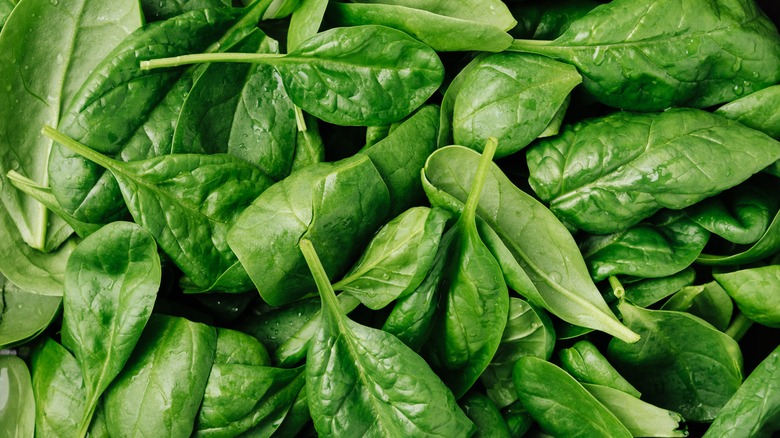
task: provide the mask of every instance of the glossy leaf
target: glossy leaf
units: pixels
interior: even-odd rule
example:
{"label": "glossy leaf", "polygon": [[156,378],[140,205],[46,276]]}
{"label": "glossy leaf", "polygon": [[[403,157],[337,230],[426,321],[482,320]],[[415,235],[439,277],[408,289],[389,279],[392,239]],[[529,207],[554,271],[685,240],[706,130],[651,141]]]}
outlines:
{"label": "glossy leaf", "polygon": [[288,51],[295,49],[307,40],[318,33],[328,4],[328,0],[300,0],[299,6],[291,13],[287,43]]}
{"label": "glossy leaf", "polygon": [[742,381],[742,356],[738,345],[734,340],[697,317],[682,312],[645,310],[623,302],[619,307],[626,325],[638,332],[643,338],[635,344],[628,344],[616,339],[609,344],[608,356],[612,364],[642,393],[645,400],[657,406],[678,412],[687,420],[700,422],[711,421],[740,385]]}
{"label": "glossy leaf", "polygon": [[603,2],[592,0],[550,0],[542,3],[534,2],[522,2],[512,7],[511,11],[519,20],[518,24],[512,33],[522,38],[532,38],[538,40],[548,40],[557,38],[567,30],[574,21],[584,16]]}
{"label": "glossy leaf", "polygon": [[[204,392],[212,365],[216,346],[216,332],[213,327],[191,322],[183,318],[155,315],[150,320],[135,351],[125,367],[104,396],[105,414],[110,435],[119,438],[139,435],[190,436]],[[164,405],[168,409],[159,409]]]}
{"label": "glossy leaf", "polygon": [[691,286],[685,287],[670,297],[663,305],[660,309],[687,312],[699,317],[711,324],[719,330],[725,332],[732,318],[733,308],[733,304],[730,297],[722,287],[715,282],[711,282],[706,284],[698,286]]}
{"label": "glossy leaf", "polygon": [[771,438],[780,428],[780,348],[776,348],[773,352],[758,365],[719,413],[705,434],[704,438],[734,438],[748,436],[756,438]]}
{"label": "glossy leaf", "polygon": [[260,341],[250,335],[234,330],[222,328],[218,328],[216,349],[214,355],[214,364],[238,364],[260,366],[265,366],[270,365],[270,359],[267,350]]}
{"label": "glossy leaf", "polygon": [[556,338],[552,322],[547,314],[542,310],[516,297],[510,297],[507,323],[502,336],[501,342],[489,365],[480,376],[480,381],[485,388],[487,396],[501,410],[518,399],[512,381],[512,374],[515,362],[522,356],[532,356],[547,360],[551,358]]}
{"label": "glossy leaf", "polygon": [[323,140],[319,130],[319,123],[316,118],[308,114],[304,114],[304,120],[307,127],[306,131],[299,131],[296,138],[296,146],[292,166],[292,171],[298,170],[311,164],[319,163],[325,161],[325,148]]}
{"label": "glossy leaf", "polygon": [[734,300],[742,313],[751,320],[773,328],[780,328],[780,265],[773,264],[768,266],[746,269],[724,273],[713,273],[713,277]]}
{"label": "glossy leaf", "polygon": [[58,296],[50,296],[27,292],[11,283],[4,278],[0,277],[0,349],[10,348],[28,341],[34,338],[46,329],[58,315],[62,298]]}
{"label": "glossy leaf", "polygon": [[481,60],[474,68],[470,69],[455,99],[452,124],[454,142],[480,151],[488,137],[496,137],[500,143],[496,154],[497,158],[512,154],[524,148],[544,132],[568,97],[571,90],[581,82],[581,77],[572,66],[532,54],[502,53],[489,56]]}
{"label": "glossy leaf", "polygon": [[526,356],[517,361],[514,371],[514,384],[521,402],[544,431],[556,436],[579,437],[631,437],[632,435],[619,420],[572,377],[554,364],[532,356]]}
{"label": "glossy leaf", "polygon": [[191,11],[201,9],[227,7],[231,7],[231,2],[228,0],[141,0],[141,6],[145,18],[147,22],[157,21],[166,19]]}
{"label": "glossy leaf", "polygon": [[562,368],[579,381],[583,383],[599,385],[616,389],[637,398],[641,397],[641,393],[619,374],[608,361],[591,342],[583,340],[576,343],[571,347],[559,351],[559,356]]}
{"label": "glossy leaf", "polygon": [[509,430],[505,420],[496,406],[487,396],[476,392],[470,392],[458,401],[467,417],[475,424],[477,431],[474,437],[485,437],[510,438]]}
{"label": "glossy leaf", "polygon": [[394,5],[415,8],[437,14],[464,20],[468,20],[496,26],[504,30],[510,30],[515,24],[515,20],[502,1],[498,0],[464,0],[457,2],[453,2],[445,0],[357,0],[356,3],[374,3]]}
{"label": "glossy leaf", "polygon": [[709,240],[710,232],[681,213],[665,211],[646,221],[625,230],[606,235],[594,235],[586,237],[581,244],[581,251],[594,281],[600,281],[615,275],[626,275],[644,278],[657,278],[672,275],[690,266],[697,258]]}
{"label": "glossy leaf", "polygon": [[253,336],[261,342],[269,351],[273,352],[298,332],[302,326],[319,313],[320,303],[316,298],[297,301],[289,305],[275,308],[255,305],[248,308],[235,322],[231,327],[235,329]]}
{"label": "glossy leaf", "polygon": [[206,290],[241,292],[252,289],[245,272],[227,244],[226,237],[228,228],[239,214],[261,193],[272,184],[271,180],[256,167],[238,158],[224,154],[207,155],[189,154],[166,155],[138,161],[124,162],[111,159],[47,127],[45,132],[62,144],[109,170],[117,180],[133,218],[155,237],[162,248],[197,287]]}
{"label": "glossy leaf", "polygon": [[[6,172],[14,170],[43,186],[48,186],[48,161],[53,142],[39,133],[40,127],[45,124],[55,125],[75,98],[77,90],[102,58],[107,54],[126,36],[142,24],[138,2],[124,2],[120,4],[108,4],[102,1],[78,0],[59,3],[42,0],[31,0],[17,6],[4,27],[0,40],[0,83],[4,91],[0,103],[0,191],[4,208],[18,228],[23,240],[32,247],[48,252],[58,247],[72,232],[56,217],[50,217],[46,207],[15,189],[6,178]],[[40,31],[40,23],[57,23],[48,25],[46,33]]]}
{"label": "glossy leaf", "polygon": [[741,251],[731,254],[701,254],[696,261],[701,264],[719,266],[725,266],[751,263],[780,251],[780,211],[778,211],[764,234],[756,243]]}
{"label": "glossy leaf", "polygon": [[[511,260],[499,260],[503,268],[514,264],[534,286],[531,290],[524,285],[508,284],[512,288],[526,292],[529,301],[566,321],[585,327],[601,330],[628,341],[636,341],[638,336],[621,324],[610,310],[592,281],[572,236],[547,208],[512,184],[497,166],[492,166],[485,185],[485,193],[481,198],[476,212],[496,233],[505,246],[505,254],[512,254]],[[447,147],[437,151],[428,158],[423,176],[423,185],[430,198],[437,199],[437,204],[446,205],[452,210],[461,209],[467,195],[463,187],[468,187],[479,158],[478,153],[462,147]]]}
{"label": "glossy leaf", "polygon": [[636,305],[643,308],[648,307],[670,296],[684,287],[693,285],[696,275],[695,270],[691,267],[674,274],[666,277],[645,279],[630,283],[625,284],[625,296],[627,300]]}
{"label": "glossy leaf", "polygon": [[476,55],[466,66],[464,66],[461,70],[452,80],[447,87],[442,99],[440,115],[440,126],[437,141],[438,148],[453,144],[453,138],[452,125],[454,113],[454,108],[458,95],[471,71],[477,68],[485,57],[490,56],[486,53]]}
{"label": "glossy leaf", "polygon": [[734,100],[718,108],[714,112],[727,118],[738,121],[746,126],[759,130],[776,139],[780,139],[780,113],[776,110],[780,104],[780,85],[774,85],[755,92]]}
{"label": "glossy leaf", "polygon": [[0,435],[9,437],[28,438],[34,436],[35,428],[36,408],[32,385],[29,371],[25,362],[19,357],[7,355],[0,355]]}
{"label": "glossy leaf", "polygon": [[457,405],[451,392],[430,369],[423,359],[390,334],[363,326],[350,320],[342,313],[326,274],[310,242],[303,239],[301,249],[313,273],[323,304],[321,325],[308,353],[306,369],[307,391],[312,418],[318,433],[339,436],[363,435],[368,436],[408,436],[414,434],[447,437],[470,435],[474,427]]}
{"label": "glossy leaf", "polygon": [[[663,208],[680,209],[741,183],[780,157],[780,143],[763,134],[717,115],[694,109],[672,109],[659,114],[646,114],[619,112],[605,117],[583,121],[569,127],[555,138],[539,142],[527,152],[530,174],[530,183],[536,193],[556,215],[575,227],[593,233],[608,233],[626,229]],[[730,162],[728,169],[723,167],[722,162]]]}
{"label": "glossy leaf", "polygon": [[671,107],[705,107],[729,101],[778,82],[780,72],[780,38],[774,26],[753,1],[667,0],[618,0],[597,7],[575,22],[559,37],[552,41],[516,40],[511,49],[542,54],[571,63],[582,73],[584,87],[601,102],[622,109],[642,111],[659,111]]}
{"label": "glossy leaf", "polygon": [[63,300],[63,345],[73,353],[82,370],[87,404],[80,426],[80,437],[85,435],[99,397],[122,369],[130,356],[151,313],[160,286],[161,276],[160,261],[153,237],[137,225],[125,222],[116,222],[105,226],[82,242],[73,253],[68,262]]}

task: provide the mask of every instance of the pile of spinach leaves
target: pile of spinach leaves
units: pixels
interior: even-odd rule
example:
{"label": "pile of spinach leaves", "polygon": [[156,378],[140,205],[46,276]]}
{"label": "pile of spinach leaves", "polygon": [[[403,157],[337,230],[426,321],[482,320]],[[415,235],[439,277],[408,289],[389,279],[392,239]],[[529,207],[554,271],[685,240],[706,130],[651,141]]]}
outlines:
{"label": "pile of spinach leaves", "polygon": [[459,0],[0,0],[0,437],[171,437],[406,436],[770,437],[780,429],[780,38],[775,4],[751,0]]}

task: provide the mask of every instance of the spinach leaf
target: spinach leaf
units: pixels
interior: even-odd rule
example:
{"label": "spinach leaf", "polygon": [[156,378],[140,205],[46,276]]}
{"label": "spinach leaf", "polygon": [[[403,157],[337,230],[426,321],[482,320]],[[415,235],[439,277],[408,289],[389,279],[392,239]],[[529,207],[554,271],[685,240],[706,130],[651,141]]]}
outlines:
{"label": "spinach leaf", "polygon": [[[368,2],[345,3],[333,2],[328,9],[328,18],[339,25],[353,26],[360,25],[380,25],[398,29],[412,36],[439,52],[462,51],[477,51],[500,52],[506,49],[512,44],[513,38],[505,31],[514,26],[514,19],[502,3],[494,1],[505,13],[511,21],[507,20],[508,28],[501,28],[494,22],[480,22],[479,12],[488,8],[482,5],[474,5],[473,15],[466,17],[455,17],[447,15],[447,11],[430,11],[414,4],[400,5],[393,2]],[[469,6],[463,5],[463,9]],[[467,2],[457,2],[462,4]]]}
{"label": "spinach leaf", "polygon": [[724,266],[751,263],[773,254],[780,250],[780,211],[778,211],[763,236],[753,245],[737,253],[720,255],[721,254],[701,254],[696,261],[701,264],[707,265]]}
{"label": "spinach leaf", "polygon": [[[549,311],[559,318],[580,326],[601,330],[625,340],[635,342],[639,337],[621,324],[610,310],[590,277],[576,244],[570,233],[545,206],[513,185],[498,167],[493,165],[485,183],[485,193],[481,198],[476,212],[498,236],[505,250],[500,254],[494,252],[507,278],[525,279],[522,284],[508,283],[510,287],[526,295],[530,302]],[[428,158],[423,175],[423,186],[430,198],[436,199],[436,203],[454,211],[460,210],[468,194],[463,187],[469,187],[480,155],[467,148],[454,146],[437,150]],[[507,273],[511,266],[515,273]]]}
{"label": "spinach leaf", "polygon": [[150,319],[133,354],[125,367],[104,396],[105,415],[109,432],[112,437],[123,437],[140,435],[155,436],[191,436],[213,361],[216,344],[216,332],[213,327],[191,322],[183,318],[153,315]]}
{"label": "spinach leaf", "polygon": [[618,419],[631,433],[635,437],[650,437],[654,436],[671,437],[687,437],[688,433],[685,429],[680,430],[683,419],[678,413],[657,407],[641,400],[636,396],[608,386],[582,383],[586,390],[615,415]]}
{"label": "spinach leaf", "polygon": [[383,226],[372,239],[361,257],[344,277],[333,285],[334,290],[344,291],[359,299],[363,304],[372,309],[381,309],[399,297],[407,295],[418,287],[431,268],[444,227],[450,215],[441,209],[422,207],[416,207],[406,211]]}
{"label": "spinach leaf", "polygon": [[191,11],[202,9],[207,9],[225,7],[231,7],[232,2],[229,0],[141,0],[141,6],[145,18],[147,22],[152,22],[166,19]]}
{"label": "spinach leaf", "polygon": [[157,247],[151,235],[137,225],[125,222],[115,222],[105,226],[81,242],[69,259],[65,279],[65,292],[63,298],[63,319],[62,344],[73,353],[83,372],[86,400],[86,408],[81,419],[78,436],[85,436],[99,397],[122,369],[130,356],[151,313],[161,281],[161,270]]}
{"label": "spinach leaf", "polygon": [[512,33],[520,38],[532,38],[536,40],[556,39],[569,28],[574,21],[580,19],[593,9],[604,2],[589,0],[549,0],[544,2],[522,2],[511,7],[512,14],[520,20]]}
{"label": "spinach leaf", "polygon": [[[295,400],[284,418],[282,422],[274,432],[273,438],[295,438],[302,435],[301,430],[311,422],[311,416],[309,411],[306,387],[304,386],[298,394]],[[242,438],[247,438],[251,437],[251,430]]]}
{"label": "spinach leaf", "polygon": [[203,290],[216,290],[228,292],[242,292],[252,288],[243,268],[226,243],[227,230],[236,217],[273,182],[256,167],[238,158],[228,155],[170,154],[138,161],[124,162],[111,159],[48,127],[44,131],[59,143],[109,170],[117,181],[133,218],[156,238],[160,246],[197,287]]}
{"label": "spinach leaf", "polygon": [[[277,19],[284,18],[292,14],[299,6],[301,0],[274,0],[269,6],[263,16],[263,20]],[[242,0],[245,4],[252,2],[249,0]]]}
{"label": "spinach leaf", "polygon": [[439,284],[437,311],[430,340],[429,361],[436,372],[459,399],[476,381],[491,361],[499,346],[507,321],[509,306],[508,290],[501,271],[501,267],[480,237],[476,224],[476,209],[483,191],[497,145],[496,138],[490,138],[485,147],[468,190],[467,200],[458,220],[447,233],[455,234],[449,244],[445,272],[446,278]]}
{"label": "spinach leaf", "polygon": [[319,123],[317,119],[309,114],[303,114],[303,120],[306,125],[306,129],[302,131],[299,130],[296,138],[295,150],[292,165],[292,171],[298,170],[309,165],[325,161],[325,146],[319,130]]}
{"label": "spinach leaf", "polygon": [[[42,0],[30,0],[18,5],[6,23],[0,36],[0,86],[4,90],[0,108],[0,192],[4,209],[16,225],[23,240],[32,247],[47,252],[57,248],[71,233],[57,217],[49,217],[46,207],[16,190],[6,179],[6,172],[14,170],[44,186],[48,185],[48,163],[52,142],[39,134],[40,125],[55,124],[75,98],[76,91],[102,58],[127,35],[142,24],[138,2],[124,2],[120,4],[108,4],[103,1],[77,0],[59,3]],[[41,31],[41,23],[57,23],[45,25],[47,32]]]}
{"label": "spinach leaf", "polygon": [[615,275],[627,275],[645,278],[665,277],[679,272],[692,264],[703,250],[709,239],[711,233],[680,212],[662,211],[648,221],[640,223],[630,228],[607,235],[591,235],[582,240],[581,251],[594,281],[600,281]]}
{"label": "spinach leaf", "polygon": [[[539,197],[550,205],[551,210],[569,224],[592,233],[610,233],[628,228],[662,208],[681,209],[743,182],[780,157],[780,143],[761,133],[719,116],[697,109],[672,109],[659,114],[646,114],[619,112],[605,117],[583,121],[567,128],[558,137],[541,140],[527,152],[531,186]],[[727,168],[723,166],[724,161],[731,163]]]}
{"label": "spinach leaf", "polygon": [[[176,150],[196,149],[209,153],[227,153],[243,159],[258,166],[262,171],[276,181],[290,174],[294,154],[297,133],[293,105],[286,93],[279,77],[270,66],[229,63],[216,63],[205,66],[187,96],[177,120],[172,147]],[[278,43],[256,29],[232,49],[246,53],[279,53]]]}
{"label": "spinach leaf", "polygon": [[522,149],[542,134],[554,118],[574,87],[581,82],[581,77],[572,66],[539,55],[511,53],[500,53],[483,58],[466,76],[455,99],[452,124],[454,143],[480,150],[489,136],[497,137],[500,146],[496,153],[497,158],[509,155]]}
{"label": "spinach leaf", "polygon": [[704,438],[733,438],[747,436],[758,438],[771,438],[780,428],[780,346],[758,365],[719,413],[705,434]]}
{"label": "spinach leaf", "polygon": [[477,54],[467,65],[466,64],[452,80],[447,87],[442,99],[440,115],[440,125],[437,140],[437,144],[439,148],[453,144],[453,140],[452,125],[454,113],[454,108],[458,95],[471,71],[477,68],[483,59],[489,55],[485,53]]}
{"label": "spinach leaf", "polygon": [[532,356],[524,356],[517,361],[513,375],[515,387],[521,402],[544,431],[555,436],[588,437],[631,437],[632,435],[619,420],[572,377],[554,364]]}
{"label": "spinach leaf", "polygon": [[760,324],[775,328],[780,328],[780,265],[773,264],[767,266],[722,273],[713,273],[713,277],[736,303],[742,313],[750,319]]}
{"label": "spinach leaf", "polygon": [[291,14],[287,39],[288,52],[299,47],[304,42],[318,33],[328,4],[328,0],[301,0],[298,6]]}
{"label": "spinach leaf", "polygon": [[512,383],[512,374],[515,362],[521,357],[530,355],[548,360],[552,354],[556,339],[552,322],[547,314],[542,310],[516,297],[510,297],[507,323],[498,348],[490,363],[480,376],[480,381],[485,388],[487,397],[500,409],[510,405],[518,399]]}
{"label": "spinach leaf", "polygon": [[35,428],[36,407],[30,373],[25,362],[16,356],[0,355],[0,435],[12,437],[26,438],[34,436]]}
{"label": "spinach leaf", "polygon": [[502,410],[502,414],[506,422],[512,438],[521,438],[529,435],[526,435],[531,427],[535,422],[526,409],[519,400],[513,403]]}
{"label": "spinach leaf", "polygon": [[355,3],[374,3],[402,6],[427,11],[435,14],[492,25],[504,30],[510,30],[516,23],[514,18],[502,0],[464,0],[457,2],[453,2],[445,0],[354,0]]}
{"label": "spinach leaf", "polygon": [[452,393],[432,371],[423,359],[390,334],[355,323],[343,314],[327,276],[310,241],[303,239],[300,246],[314,277],[322,302],[322,315],[321,324],[307,356],[306,373],[307,391],[312,418],[318,433],[339,436],[367,435],[372,436],[390,435],[395,436],[407,436],[421,434],[446,437],[469,436],[474,427],[458,406]]}
{"label": "spinach leaf", "polygon": [[693,285],[696,276],[696,272],[691,266],[679,272],[669,276],[658,278],[641,279],[625,284],[625,298],[630,302],[642,308],[648,307],[672,295],[684,287]]}
{"label": "spinach leaf", "polygon": [[0,31],[5,24],[8,18],[8,17],[15,7],[16,3],[12,0],[0,0]]}
{"label": "spinach leaf", "polygon": [[318,314],[320,309],[320,302],[315,298],[298,301],[286,306],[272,308],[268,306],[252,306],[237,319],[231,328],[244,332],[256,338],[269,350],[273,352],[299,331],[304,324]]}
{"label": "spinach leaf", "polygon": [[[291,99],[297,106],[324,121],[344,126],[359,126],[382,125],[400,120],[422,105],[438,88],[443,78],[443,65],[433,50],[402,32],[382,26],[368,25],[345,28],[336,28],[314,35],[285,55],[263,54],[206,54],[142,61],[141,68],[148,69],[173,66],[196,62],[245,62],[271,65],[277,70]],[[346,76],[352,80],[346,81],[341,79]],[[340,44],[331,44],[336,39]]]}
{"label": "spinach leaf", "polygon": [[576,342],[572,347],[558,351],[562,368],[579,381],[585,383],[598,385],[615,389],[637,398],[641,396],[640,392],[621,376],[600,352],[591,342],[585,340]]}
{"label": "spinach leaf", "polygon": [[774,25],[752,1],[740,0],[719,1],[703,0],[617,0],[597,7],[575,22],[559,37],[552,41],[516,40],[510,49],[546,55],[574,64],[582,73],[584,87],[601,102],[617,108],[640,111],[658,111],[677,106],[702,108],[729,101],[780,81],[780,38]]}
{"label": "spinach leaf", "polygon": [[33,351],[31,359],[32,382],[36,405],[35,428],[38,436],[76,437],[79,433],[80,421],[87,408],[86,394],[82,371],[76,359],[61,345],[47,336]]}
{"label": "spinach leaf", "polygon": [[711,421],[740,385],[742,381],[742,357],[738,344],[731,338],[697,317],[686,313],[671,311],[658,311],[641,309],[624,302],[618,306],[627,326],[638,332],[643,337],[636,344],[628,344],[617,339],[610,341],[608,355],[611,362],[643,395],[649,403],[680,413],[686,420],[697,422]]}
{"label": "spinach leaf", "polygon": [[748,127],[761,131],[774,138],[780,139],[780,114],[777,110],[778,105],[780,105],[780,85],[774,85],[752,93],[723,105],[714,111],[715,113],[739,122]]}
{"label": "spinach leaf", "polygon": [[484,395],[476,392],[470,392],[458,401],[467,417],[475,424],[477,431],[474,437],[476,438],[483,437],[510,438],[509,430],[506,422],[498,409],[491,399]]}
{"label": "spinach leaf", "polygon": [[222,328],[217,328],[217,341],[214,359],[214,364],[239,364],[259,366],[265,366],[270,365],[270,359],[267,351],[261,342],[250,335],[234,330]]}
{"label": "spinach leaf", "polygon": [[733,306],[731,299],[724,289],[717,282],[710,282],[703,285],[685,287],[670,297],[661,307],[662,310],[671,310],[687,312],[699,317],[711,324],[719,330],[725,332],[732,320]]}
{"label": "spinach leaf", "polygon": [[49,296],[25,291],[0,276],[0,349],[10,348],[24,343],[34,338],[46,329],[57,316],[62,300],[61,296]]}

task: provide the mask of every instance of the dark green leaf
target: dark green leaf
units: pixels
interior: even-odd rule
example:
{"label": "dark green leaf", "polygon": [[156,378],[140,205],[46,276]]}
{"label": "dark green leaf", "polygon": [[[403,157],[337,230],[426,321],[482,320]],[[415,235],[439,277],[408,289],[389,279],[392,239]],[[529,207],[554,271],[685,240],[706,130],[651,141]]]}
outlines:
{"label": "dark green leaf", "polygon": [[693,268],[690,267],[678,273],[667,277],[657,278],[645,279],[630,283],[625,284],[625,296],[628,301],[640,307],[648,307],[675,293],[684,287],[692,285],[695,279],[696,273]]}
{"label": "dark green leaf", "polygon": [[775,264],[769,266],[747,269],[726,273],[714,273],[713,277],[734,300],[742,313],[751,320],[770,327],[780,328],[780,265]]}
{"label": "dark green leaf", "polygon": [[510,438],[509,430],[505,420],[496,406],[487,396],[476,392],[470,392],[458,401],[459,403],[468,418],[475,424],[477,431],[473,436],[475,438]]}
{"label": "dark green leaf", "polygon": [[756,243],[740,252],[733,254],[720,255],[716,254],[701,254],[696,261],[701,264],[707,265],[724,266],[751,263],[780,251],[780,211],[778,211],[764,234]]}
{"label": "dark green leaf", "polygon": [[300,0],[300,4],[291,15],[287,43],[288,51],[295,49],[305,41],[318,33],[328,4],[328,0]]}
{"label": "dark green leaf", "polygon": [[732,318],[733,306],[731,299],[724,289],[714,281],[706,284],[698,286],[691,286],[685,287],[673,295],[665,302],[661,308],[663,310],[671,310],[687,312],[699,317],[711,324],[719,330],[725,332]]}
{"label": "dark green leaf", "polygon": [[780,85],[775,85],[755,92],[738,99],[732,101],[718,108],[715,113],[730,119],[738,121],[746,126],[759,130],[776,139],[780,139],[780,112],[776,111],[780,103]]}
{"label": "dark green leaf", "polygon": [[523,2],[515,6],[510,10],[519,21],[517,27],[511,32],[521,38],[532,38],[538,40],[547,40],[557,38],[568,29],[574,21],[584,16],[593,9],[604,2],[589,0],[548,0],[544,2]]}
{"label": "dark green leaf", "polygon": [[319,313],[320,304],[318,299],[301,300],[286,306],[275,308],[269,308],[265,305],[254,305],[242,314],[232,327],[255,337],[271,352],[275,351],[289,339],[295,335],[302,326]]}
{"label": "dark green leaf", "polygon": [[183,13],[200,9],[227,7],[231,7],[231,0],[142,0],[140,1],[144,16],[147,22],[157,21],[167,19]]}
{"label": "dark green leaf", "polygon": [[16,356],[0,355],[0,435],[9,437],[30,438],[34,436],[35,429],[36,407],[30,373],[25,362]]}
{"label": "dark green leaf", "polygon": [[618,390],[637,398],[641,396],[640,392],[621,376],[607,360],[591,342],[582,340],[576,343],[572,347],[558,351],[562,368],[569,373],[580,382],[600,385]]}
{"label": "dark green leaf", "polygon": [[50,296],[27,292],[11,283],[0,276],[0,349],[10,348],[32,339],[46,329],[57,316],[62,300],[61,296]]}

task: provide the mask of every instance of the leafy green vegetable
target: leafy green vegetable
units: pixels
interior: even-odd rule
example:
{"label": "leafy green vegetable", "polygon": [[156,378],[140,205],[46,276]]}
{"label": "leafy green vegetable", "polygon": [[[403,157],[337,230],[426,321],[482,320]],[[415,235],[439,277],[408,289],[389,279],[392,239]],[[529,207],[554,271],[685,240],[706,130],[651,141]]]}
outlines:
{"label": "leafy green vegetable", "polygon": [[666,277],[645,279],[625,284],[625,296],[628,301],[640,307],[648,307],[670,296],[684,287],[693,285],[696,275],[695,271],[691,266],[675,274]]}
{"label": "leafy green vegetable", "polygon": [[775,27],[753,1],[741,0],[716,1],[706,0],[618,0],[597,7],[581,18],[574,21],[564,33],[553,41],[516,40],[510,49],[541,54],[574,64],[582,74],[584,87],[604,104],[623,109],[642,111],[659,111],[673,106],[704,107],[726,102],[776,83],[780,80],[780,38]]}
{"label": "leafy green vegetable", "polygon": [[125,222],[115,222],[105,226],[83,241],[71,255],[67,267],[63,300],[63,325],[62,342],[74,355],[82,371],[86,397],[86,408],[80,423],[78,436],[85,436],[99,397],[122,369],[130,356],[152,311],[161,279],[160,262],[156,245],[151,235],[137,225]]}
{"label": "leafy green vegetable", "polygon": [[[127,35],[141,25],[140,7],[137,2],[124,2],[115,5],[93,0],[76,0],[59,3],[43,0],[29,0],[17,6],[5,25],[0,36],[0,77],[6,97],[0,107],[0,192],[4,208],[18,228],[23,240],[34,248],[48,252],[58,247],[71,232],[63,222],[49,215],[45,206],[17,191],[6,179],[6,173],[13,170],[44,186],[48,185],[48,163],[52,142],[39,134],[41,124],[56,124],[76,97],[76,92],[101,59]],[[47,32],[40,31],[41,23],[57,23],[47,26]],[[10,240],[2,240],[5,247]]]}
{"label": "leafy green vegetable", "polygon": [[628,228],[662,208],[680,209],[741,183],[780,157],[780,143],[761,133],[719,116],[695,109],[672,109],[659,114],[644,114],[620,112],[605,117],[583,121],[567,128],[557,138],[540,140],[527,154],[531,185],[538,196],[550,205],[551,210],[569,224],[591,233],[608,233]]}
{"label": "leafy green vegetable", "polygon": [[304,42],[318,33],[328,4],[328,0],[300,0],[299,6],[292,12],[288,31],[287,42],[288,50],[294,50]]}
{"label": "leafy green vegetable", "polygon": [[430,369],[423,359],[390,334],[363,326],[350,320],[342,313],[325,271],[310,241],[302,239],[300,248],[310,267],[322,299],[322,322],[307,356],[306,374],[307,390],[312,418],[318,433],[339,436],[370,435],[388,435],[407,436],[413,434],[423,434],[442,437],[467,436],[473,431],[473,426],[458,406],[452,393]]}
{"label": "leafy green vegetable", "polygon": [[661,308],[663,310],[671,310],[687,312],[699,317],[711,324],[720,331],[726,331],[732,319],[733,305],[729,296],[723,288],[715,282],[711,282],[706,284],[698,286],[689,286],[683,288],[673,295],[665,302]]}
{"label": "leafy green vegetable", "polygon": [[775,110],[780,102],[780,85],[774,85],[752,93],[723,105],[713,112],[727,118],[738,121],[746,126],[759,130],[776,139],[780,138],[780,114]]}
{"label": "leafy green vegetable", "polygon": [[780,275],[780,265],[775,264],[767,266],[747,269],[724,273],[713,273],[713,277],[736,303],[742,313],[751,320],[770,327],[780,328]]}
{"label": "leafy green vegetable", "polygon": [[780,429],[780,380],[778,376],[780,372],[780,346],[758,365],[719,413],[705,434],[704,438],[727,438],[747,436],[758,438],[768,438]]}
{"label": "leafy green vegetable", "polygon": [[50,338],[46,337],[33,351],[31,359],[32,384],[35,397],[36,413],[35,428],[38,436],[78,436],[80,425],[83,414],[87,409],[86,390],[84,386],[83,374],[78,362],[63,346]]}
{"label": "leafy green vegetable", "polygon": [[231,6],[231,0],[141,0],[141,6],[144,16],[148,22],[163,20],[191,11],[201,9],[227,7]]}
{"label": "leafy green vegetable", "polygon": [[718,266],[751,263],[776,253],[780,248],[780,211],[778,211],[766,231],[756,243],[740,252],[729,254],[702,254],[697,258],[697,262],[701,264]]}
{"label": "leafy green vegetable", "polygon": [[58,296],[49,296],[28,292],[9,282],[4,278],[0,276],[0,349],[10,348],[33,339],[48,327],[58,314],[62,298]]}
{"label": "leafy green vegetable", "polygon": [[510,436],[508,427],[505,420],[496,406],[487,396],[476,392],[471,392],[460,399],[459,403],[467,416],[475,425],[478,431],[473,437],[486,437],[509,438]]}
{"label": "leafy green vegetable", "polygon": [[742,356],[738,344],[731,338],[697,317],[685,313],[673,311],[657,311],[638,308],[623,302],[619,307],[627,326],[638,332],[642,337],[636,344],[628,344],[617,339],[609,343],[608,356],[612,363],[643,395],[649,403],[680,413],[687,420],[700,422],[711,421],[740,385],[742,381]]}
{"label": "leafy green vegetable", "polygon": [[604,2],[593,0],[549,0],[544,2],[523,2],[513,6],[511,10],[513,14],[519,21],[517,27],[511,32],[521,38],[531,38],[539,40],[558,38],[561,34],[567,30],[574,21],[584,16],[593,9]]}
{"label": "leafy green vegetable", "polygon": [[593,384],[616,389],[637,398],[641,397],[641,393],[622,377],[591,342],[583,340],[576,343],[571,347],[559,351],[559,356],[562,368],[568,372],[579,381],[588,384]]}
{"label": "leafy green vegetable", "polygon": [[24,361],[16,356],[0,355],[0,434],[4,436],[24,438],[34,437],[36,412],[34,395],[29,371]]}
{"label": "leafy green vegetable", "polygon": [[190,436],[212,366],[216,344],[216,332],[213,327],[191,322],[183,318],[154,315],[149,321],[133,354],[125,367],[104,396],[105,415],[110,436],[119,437],[141,435]]}

